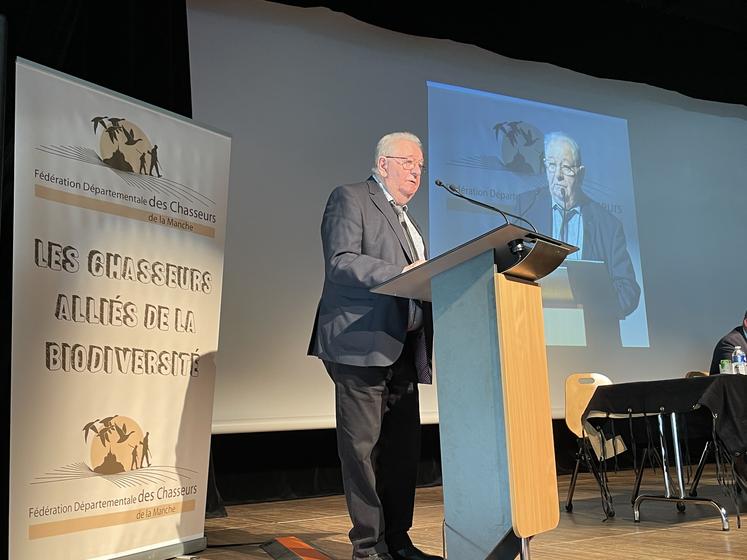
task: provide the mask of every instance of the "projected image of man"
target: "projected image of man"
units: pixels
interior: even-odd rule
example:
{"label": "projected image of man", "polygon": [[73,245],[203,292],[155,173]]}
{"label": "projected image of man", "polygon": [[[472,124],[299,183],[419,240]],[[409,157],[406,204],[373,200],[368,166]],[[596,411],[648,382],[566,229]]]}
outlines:
{"label": "projected image of man", "polygon": [[538,230],[578,247],[579,251],[569,258],[603,261],[607,267],[611,282],[617,295],[618,304],[617,315],[621,320],[637,309],[641,290],[636,278],[621,222],[600,204],[589,197],[582,188],[586,169],[582,162],[581,151],[575,140],[563,132],[554,132],[546,135],[544,141],[544,156],[547,184],[517,196],[517,213],[531,221]]}

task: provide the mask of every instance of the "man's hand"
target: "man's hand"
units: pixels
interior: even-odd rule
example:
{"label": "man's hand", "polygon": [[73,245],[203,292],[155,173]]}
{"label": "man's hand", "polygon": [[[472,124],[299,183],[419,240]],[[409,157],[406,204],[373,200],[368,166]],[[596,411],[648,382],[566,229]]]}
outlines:
{"label": "man's hand", "polygon": [[425,263],[427,261],[423,259],[420,259],[408,265],[403,268],[402,273],[421,265]]}

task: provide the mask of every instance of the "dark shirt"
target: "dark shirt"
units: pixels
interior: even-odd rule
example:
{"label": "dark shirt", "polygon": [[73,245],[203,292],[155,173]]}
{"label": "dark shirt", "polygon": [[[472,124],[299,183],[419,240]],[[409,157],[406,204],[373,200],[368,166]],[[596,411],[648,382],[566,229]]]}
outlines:
{"label": "dark shirt", "polygon": [[731,361],[731,357],[736,345],[741,346],[744,351],[747,352],[747,339],[745,336],[744,328],[740,325],[735,328],[719,340],[714,350],[710,370],[711,375],[720,374],[719,365],[720,361],[724,359]]}

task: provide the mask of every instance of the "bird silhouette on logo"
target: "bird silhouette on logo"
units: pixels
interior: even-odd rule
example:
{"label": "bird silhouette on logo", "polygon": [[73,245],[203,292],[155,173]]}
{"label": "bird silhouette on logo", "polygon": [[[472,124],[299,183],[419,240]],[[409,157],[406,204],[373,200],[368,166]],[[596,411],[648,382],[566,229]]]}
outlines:
{"label": "bird silhouette on logo", "polygon": [[116,144],[118,142],[118,138],[117,134],[121,129],[122,131],[122,127],[118,126],[110,126],[105,129],[109,136],[110,140],[112,144]]}
{"label": "bird silhouette on logo", "polygon": [[98,431],[97,436],[100,440],[101,444],[105,447],[109,442],[109,431],[111,431],[111,427],[107,428],[105,428]]}
{"label": "bird silhouette on logo", "polygon": [[100,420],[101,423],[106,427],[111,429],[111,424],[113,419],[117,417],[119,415],[114,415],[110,416]]}
{"label": "bird silhouette on logo", "polygon": [[125,135],[126,139],[125,145],[135,145],[137,142],[142,141],[142,138],[134,139],[134,134],[132,128],[128,131],[126,128],[122,127],[122,130]]}
{"label": "bird silhouette on logo", "polygon": [[517,126],[519,121],[506,121],[497,124],[493,127],[497,141],[500,137],[500,135],[502,132],[514,148],[517,144],[516,136],[519,130]]}
{"label": "bird silhouette on logo", "polygon": [[98,430],[95,426],[96,422],[100,421],[97,419],[93,421],[88,423],[84,426],[82,431],[84,432],[84,441],[88,442],[87,441],[87,437],[89,432],[92,431],[96,434],[98,434]]}
{"label": "bird silhouette on logo", "polygon": [[134,430],[127,433],[127,429],[126,424],[123,423],[121,428],[114,422],[114,426],[119,436],[117,443],[122,443],[126,441],[134,432]]}
{"label": "bird silhouette on logo", "polygon": [[91,121],[93,124],[94,133],[96,133],[97,129],[97,128],[100,124],[105,130],[107,128],[107,124],[103,121],[109,117],[105,116],[103,117],[94,117]]}
{"label": "bird silhouette on logo", "polygon": [[539,140],[539,136],[535,137],[531,129],[527,129],[519,128],[519,131],[522,136],[524,140],[524,146],[526,147],[530,146],[534,144]]}

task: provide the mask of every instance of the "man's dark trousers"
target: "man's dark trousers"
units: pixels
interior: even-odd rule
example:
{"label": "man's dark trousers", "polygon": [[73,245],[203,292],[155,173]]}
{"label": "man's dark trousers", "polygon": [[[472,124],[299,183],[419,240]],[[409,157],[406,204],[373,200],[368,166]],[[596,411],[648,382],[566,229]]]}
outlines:
{"label": "man's dark trousers", "polygon": [[384,367],[361,367],[325,361],[325,366],[335,385],[338,453],[341,461],[343,481],[348,509],[354,525],[349,535],[357,557],[365,557],[375,552],[385,552],[383,542],[387,544],[390,550],[399,550],[410,543],[407,533],[413,522],[414,496],[420,447],[420,426],[417,378],[413,357],[416,335],[409,333],[401,355],[393,365]]}

